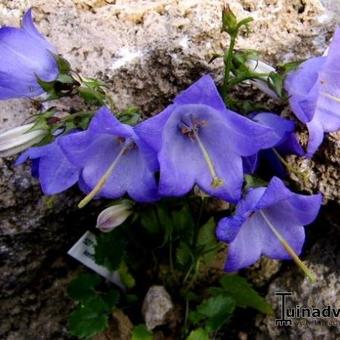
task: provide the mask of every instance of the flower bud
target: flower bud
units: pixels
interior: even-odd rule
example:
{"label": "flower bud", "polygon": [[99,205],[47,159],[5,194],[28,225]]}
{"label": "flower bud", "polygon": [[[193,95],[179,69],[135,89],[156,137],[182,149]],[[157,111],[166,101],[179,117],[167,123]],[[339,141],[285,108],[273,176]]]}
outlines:
{"label": "flower bud", "polygon": [[109,207],[105,209],[98,215],[96,228],[103,232],[110,232],[115,228],[120,225],[132,214],[131,206],[132,205],[126,202],[122,202],[122,203],[115,205]]}
{"label": "flower bud", "polygon": [[237,29],[237,23],[238,25],[237,19],[235,15],[231,10],[229,6],[225,2],[222,12],[222,30],[230,34],[234,34]]}
{"label": "flower bud", "polygon": [[7,157],[21,152],[35,144],[39,143],[46,135],[47,131],[42,129],[32,130],[34,123],[31,123],[11,129],[5,132],[0,134],[0,157]]}
{"label": "flower bud", "polygon": [[268,86],[269,74],[272,72],[276,72],[275,68],[268,64],[259,60],[251,59],[246,60],[246,65],[251,72],[262,74],[268,74],[263,76],[263,80],[258,79],[250,81],[250,83],[251,83],[263,92],[275,99],[277,99],[278,95]]}

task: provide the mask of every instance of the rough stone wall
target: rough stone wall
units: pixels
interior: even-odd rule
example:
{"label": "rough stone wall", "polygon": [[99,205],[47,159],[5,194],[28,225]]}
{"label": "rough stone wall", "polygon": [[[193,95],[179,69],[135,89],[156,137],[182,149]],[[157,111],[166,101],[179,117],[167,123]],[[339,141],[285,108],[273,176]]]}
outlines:
{"label": "rough stone wall", "polygon": [[[221,51],[227,43],[227,36],[220,32],[220,14],[223,1],[215,0],[51,0],[1,0],[0,5],[0,25],[17,25],[25,9],[33,5],[37,25],[45,33],[61,54],[71,62],[73,68],[88,76],[98,77],[109,83],[117,108],[121,109],[132,104],[139,106],[145,115],[154,114],[167,105],[176,93],[198,78],[203,73],[211,72],[218,81],[222,77],[221,59],[208,64],[212,55]],[[0,161],[0,266],[2,274],[0,280],[1,299],[0,304],[0,339],[36,339],[67,338],[65,331],[65,318],[71,306],[65,295],[65,287],[77,266],[66,254],[66,250],[75,242],[85,229],[93,225],[95,208],[79,212],[74,209],[77,198],[76,191],[59,196],[53,200],[42,198],[37,183],[31,178],[27,168],[14,168],[10,159]],[[323,52],[334,28],[339,9],[330,1],[323,0],[324,4],[330,6],[331,12],[317,0],[229,0],[228,4],[239,18],[251,15],[255,20],[250,33],[239,38],[239,47],[257,49],[267,61],[273,63],[305,58]],[[324,176],[321,181],[315,177],[306,189],[319,189],[330,193],[327,198],[332,202],[339,201],[339,159],[332,150],[340,145],[337,135],[330,137],[324,147],[307,167],[318,176]],[[0,102],[0,131],[23,123],[34,113],[34,106],[26,100]],[[259,336],[268,337],[274,334],[264,319],[259,328]],[[290,289],[285,276],[269,288],[269,299],[280,282],[282,289]],[[331,270],[324,270],[323,277],[331,276],[339,285],[339,277]],[[293,338],[296,334],[285,330],[287,336]],[[320,252],[320,263],[327,261]],[[295,273],[288,268],[287,278]],[[322,285],[327,290],[328,279]],[[330,329],[327,334],[336,334]]]}

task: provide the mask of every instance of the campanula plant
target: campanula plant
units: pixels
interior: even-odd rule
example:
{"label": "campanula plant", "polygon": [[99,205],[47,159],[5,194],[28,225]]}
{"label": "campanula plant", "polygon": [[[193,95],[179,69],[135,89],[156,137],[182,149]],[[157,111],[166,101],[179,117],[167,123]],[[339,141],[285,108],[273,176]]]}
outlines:
{"label": "campanula plant", "polygon": [[0,27],[0,99],[5,99],[23,97],[37,97],[45,92],[38,83],[38,79],[48,82],[55,80],[58,76],[59,70],[55,56],[56,50],[35,27],[32,17],[32,11],[30,8],[23,17],[21,28],[7,27]]}
{"label": "campanula plant", "polygon": [[[33,122],[0,134],[0,156],[9,156],[26,150],[17,160],[16,165],[31,160],[33,176],[39,179],[44,195],[58,194],[77,184],[85,196],[78,206],[82,208],[95,198],[98,202],[91,207],[101,209],[94,230],[93,254],[89,252],[87,260],[96,262],[91,268],[105,267],[100,273],[109,272],[110,277],[120,277],[119,286],[125,285],[127,292],[118,299],[118,292],[110,290],[96,278],[84,276],[71,285],[70,295],[79,302],[69,321],[70,333],[81,338],[87,338],[107,329],[113,308],[121,308],[135,318],[142,305],[146,289],[155,284],[164,286],[179,309],[181,325],[176,327],[174,338],[190,340],[213,337],[223,329],[237,306],[252,308],[269,315],[272,308],[241,277],[225,275],[223,271],[234,272],[252,265],[263,255],[273,259],[294,260],[311,280],[315,279],[314,275],[299,258],[306,238],[305,226],[315,221],[321,205],[321,194],[305,195],[293,192],[277,177],[268,178],[268,174],[284,175],[283,164],[289,174],[295,171],[283,157],[293,154],[302,157],[306,155],[296,136],[294,122],[266,109],[258,110],[267,103],[235,103],[233,88],[241,83],[254,84],[276,100],[283,100],[283,83],[288,93],[291,107],[300,121],[307,125],[310,135],[306,156],[311,156],[321,143],[324,132],[335,131],[340,128],[339,110],[340,96],[337,62],[340,31],[336,32],[327,56],[309,59],[285,78],[276,69],[250,58],[255,54],[249,51],[235,51],[238,33],[253,21],[248,17],[239,22],[229,7],[225,6],[222,16],[222,31],[230,35],[230,46],[222,55],[225,68],[221,86],[217,87],[211,75],[197,75],[198,80],[176,96],[171,104],[159,113],[142,121],[138,109],[130,107],[118,113],[103,81],[85,77],[74,70],[34,27],[31,9],[24,16],[21,28],[0,27],[0,99],[39,96],[45,92],[44,104]],[[82,97],[84,107],[78,111],[73,107],[58,106],[57,98],[66,97]],[[152,325],[136,326],[131,337],[137,339],[139,331],[151,338]],[[228,243],[228,254],[224,269],[219,255],[224,249],[224,243]],[[245,174],[256,172],[256,176],[248,176],[244,186]],[[222,268],[216,275],[212,268]]]}

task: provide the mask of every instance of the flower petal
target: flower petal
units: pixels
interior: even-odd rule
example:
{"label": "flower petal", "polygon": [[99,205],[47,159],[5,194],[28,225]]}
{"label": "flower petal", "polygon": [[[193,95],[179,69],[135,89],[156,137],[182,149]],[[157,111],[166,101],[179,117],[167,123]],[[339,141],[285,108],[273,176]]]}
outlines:
{"label": "flower petal", "polygon": [[224,102],[217,89],[213,79],[210,75],[204,75],[187,89],[183,91],[175,98],[174,103],[179,105],[194,104],[203,104],[211,107],[218,111],[225,111],[225,106]]}

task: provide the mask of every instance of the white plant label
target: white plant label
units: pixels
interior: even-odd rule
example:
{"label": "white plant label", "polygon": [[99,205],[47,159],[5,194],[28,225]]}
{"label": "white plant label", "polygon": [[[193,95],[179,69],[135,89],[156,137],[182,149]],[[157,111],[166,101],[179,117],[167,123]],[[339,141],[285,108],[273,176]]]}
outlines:
{"label": "white plant label", "polygon": [[94,247],[96,243],[96,238],[94,234],[87,230],[82,236],[72,247],[68,252],[68,254],[89,268],[108,280],[117,285],[124,290],[124,286],[122,283],[118,272],[111,272],[106,268],[95,263],[94,256]]}

